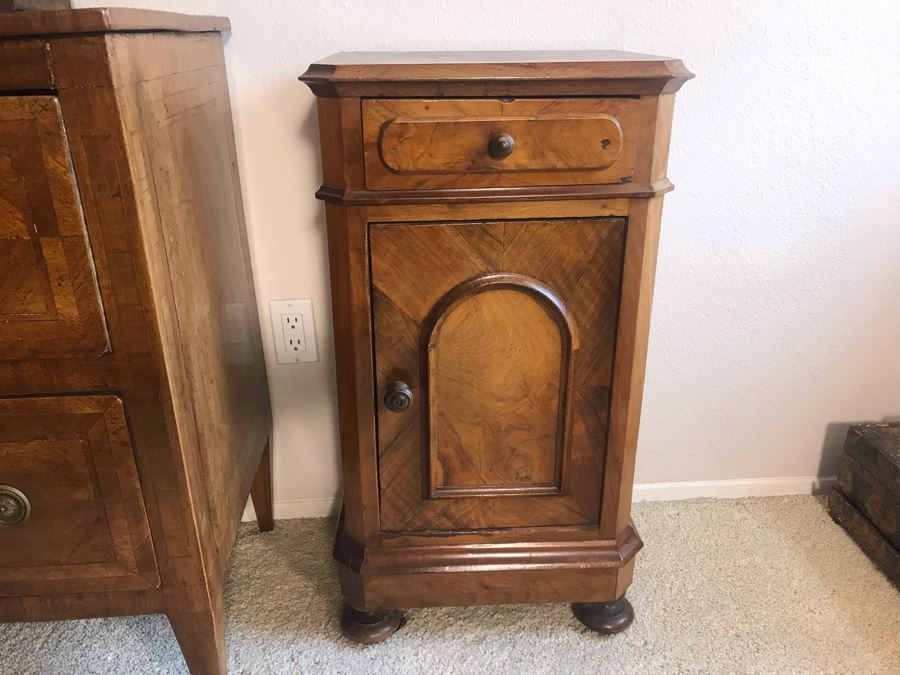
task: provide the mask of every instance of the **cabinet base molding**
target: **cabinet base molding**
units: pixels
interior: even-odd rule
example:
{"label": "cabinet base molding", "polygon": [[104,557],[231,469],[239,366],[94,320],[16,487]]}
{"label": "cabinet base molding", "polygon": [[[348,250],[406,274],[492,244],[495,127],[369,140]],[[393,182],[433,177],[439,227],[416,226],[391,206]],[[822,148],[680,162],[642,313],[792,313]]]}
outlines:
{"label": "cabinet base molding", "polygon": [[165,612],[165,603],[161,592],[157,589],[143,591],[60,594],[49,597],[45,595],[0,598],[0,623],[15,622],[51,621],[135,615],[160,614]]}
{"label": "cabinet base molding", "polygon": [[458,535],[470,539],[481,536],[486,540],[479,543],[443,544],[445,536],[435,535],[430,545],[363,547],[339,531],[334,551],[344,595],[355,608],[368,611],[435,606],[461,606],[490,604],[571,602],[580,603],[609,603],[621,597],[631,580],[634,558],[642,543],[634,527],[629,525],[616,540],[558,541],[550,533],[547,539],[514,543],[489,542],[490,535]]}

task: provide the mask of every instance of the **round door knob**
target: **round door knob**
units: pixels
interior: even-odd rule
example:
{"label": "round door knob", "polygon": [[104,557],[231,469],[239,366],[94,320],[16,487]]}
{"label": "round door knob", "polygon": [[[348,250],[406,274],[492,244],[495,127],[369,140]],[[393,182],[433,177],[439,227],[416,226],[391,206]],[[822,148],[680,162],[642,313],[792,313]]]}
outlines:
{"label": "round door knob", "polygon": [[399,413],[408,409],[413,401],[413,394],[409,386],[405,383],[401,381],[397,381],[390,384],[387,389],[385,394],[384,401],[387,408],[393,412]]}
{"label": "round door knob", "polygon": [[489,142],[488,151],[490,156],[494,159],[500,160],[509,156],[513,151],[515,147],[515,141],[511,135],[504,133],[493,135]]}
{"label": "round door knob", "polygon": [[30,502],[24,493],[13,487],[4,485],[0,485],[0,527],[17,525],[23,522],[29,517],[31,510]]}

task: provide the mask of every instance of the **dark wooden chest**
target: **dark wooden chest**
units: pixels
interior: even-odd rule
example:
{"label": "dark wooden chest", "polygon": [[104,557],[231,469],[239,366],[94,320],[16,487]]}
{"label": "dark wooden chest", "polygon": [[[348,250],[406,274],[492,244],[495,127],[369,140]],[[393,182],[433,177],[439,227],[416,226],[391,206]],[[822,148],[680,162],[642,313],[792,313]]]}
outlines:
{"label": "dark wooden chest", "polygon": [[848,432],[841,469],[829,501],[829,511],[836,522],[843,526],[859,545],[887,574],[896,584],[900,585],[900,494],[900,424],[865,424],[851,427]]}

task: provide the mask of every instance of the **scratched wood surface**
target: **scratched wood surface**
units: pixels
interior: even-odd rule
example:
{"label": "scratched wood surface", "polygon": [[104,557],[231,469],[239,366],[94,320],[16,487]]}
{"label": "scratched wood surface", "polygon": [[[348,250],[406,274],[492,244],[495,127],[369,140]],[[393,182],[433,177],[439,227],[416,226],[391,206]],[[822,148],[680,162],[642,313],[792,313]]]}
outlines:
{"label": "scratched wood surface", "polygon": [[881,424],[852,425],[848,431],[837,481],[830,497],[829,508],[832,517],[843,526],[859,545],[886,573],[896,584],[900,585],[900,424]]}

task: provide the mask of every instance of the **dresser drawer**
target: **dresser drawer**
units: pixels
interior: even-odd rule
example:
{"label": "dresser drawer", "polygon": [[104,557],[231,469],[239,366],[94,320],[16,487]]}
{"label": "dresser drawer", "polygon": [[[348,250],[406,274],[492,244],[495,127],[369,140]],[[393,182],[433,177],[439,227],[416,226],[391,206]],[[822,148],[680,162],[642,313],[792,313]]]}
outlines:
{"label": "dresser drawer", "polygon": [[26,41],[10,40],[0,40],[0,91],[51,89],[54,85],[50,61],[48,44],[42,40],[30,40]]}
{"label": "dresser drawer", "polygon": [[366,186],[370,189],[425,189],[619,183],[630,180],[634,170],[637,99],[525,99],[506,101],[499,99],[436,100],[368,99],[362,103]]}
{"label": "dresser drawer", "polygon": [[81,197],[71,159],[59,101],[53,96],[0,96],[0,263],[0,361],[51,359],[73,357],[96,357],[110,351],[105,316],[95,273],[93,257],[81,208]]}
{"label": "dresser drawer", "polygon": [[0,399],[0,596],[148,589],[158,586],[156,564],[122,403],[113,395]]}

